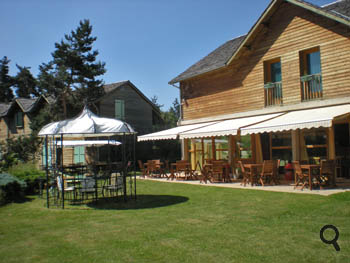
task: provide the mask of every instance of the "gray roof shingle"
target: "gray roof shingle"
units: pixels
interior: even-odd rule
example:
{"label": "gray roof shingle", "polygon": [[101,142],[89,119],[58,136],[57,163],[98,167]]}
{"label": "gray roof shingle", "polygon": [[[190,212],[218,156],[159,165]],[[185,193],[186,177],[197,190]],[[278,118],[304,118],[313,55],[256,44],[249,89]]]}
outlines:
{"label": "gray roof shingle", "polygon": [[[247,35],[244,35],[231,40],[225,43],[195,64],[190,67],[185,71],[170,81],[169,84],[173,84],[195,76],[197,76],[220,68],[226,66],[226,64],[239,48],[241,44],[245,39]],[[350,0],[345,0],[337,1],[322,7],[318,6],[302,0],[295,0],[305,6],[309,6],[330,14],[341,18],[345,20],[350,21]]]}
{"label": "gray roof shingle", "polygon": [[173,84],[185,79],[198,75],[217,69],[226,65],[226,64],[234,52],[235,52],[246,36],[244,35],[228,41],[215,50],[192,66],[172,80],[168,83]]}
{"label": "gray roof shingle", "polygon": [[11,102],[10,104],[0,103],[0,117],[2,117],[6,116],[8,112],[11,107]]}
{"label": "gray roof shingle", "polygon": [[323,6],[322,7],[323,10],[339,16],[339,15],[343,18],[350,21],[350,0],[343,0],[341,1],[337,1],[333,3]]}
{"label": "gray roof shingle", "polygon": [[39,98],[27,99],[29,98],[18,98],[14,100],[20,105],[23,110],[24,113],[30,112],[35,105],[35,104]]}

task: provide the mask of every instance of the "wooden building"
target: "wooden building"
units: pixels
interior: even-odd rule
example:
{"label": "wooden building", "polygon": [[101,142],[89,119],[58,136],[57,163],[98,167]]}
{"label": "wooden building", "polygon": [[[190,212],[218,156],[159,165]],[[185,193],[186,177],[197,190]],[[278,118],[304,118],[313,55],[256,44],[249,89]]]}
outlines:
{"label": "wooden building", "polygon": [[31,130],[30,125],[32,119],[44,106],[44,105],[49,103],[49,100],[43,96],[36,98],[18,98],[14,99],[11,103],[0,103],[0,141],[4,141],[7,139],[16,138],[20,136],[26,136],[31,134]]}
{"label": "wooden building", "polygon": [[153,129],[153,125],[162,123],[162,119],[159,110],[130,80],[104,85],[105,95],[96,101],[95,103],[97,110],[99,116],[103,117],[120,119],[130,124],[140,135],[151,132]]}
{"label": "wooden building", "polygon": [[[131,125],[138,134],[143,134],[148,133],[153,130],[153,125],[158,124],[162,122],[160,111],[132,82],[128,80],[105,85],[104,88],[105,94],[94,102],[89,108],[100,117],[113,118],[121,120]],[[115,161],[118,158],[120,158],[120,146],[109,146],[72,146],[64,148],[63,157],[63,161],[64,165],[86,164],[88,162],[92,159],[96,162],[106,162],[110,158]],[[82,138],[73,138],[76,139],[84,139]],[[42,162],[46,162],[44,158]],[[117,138],[109,138],[112,139],[119,139]]]}
{"label": "wooden building", "polygon": [[247,34],[228,41],[169,82],[179,87],[181,100],[181,131],[176,135],[183,140],[183,158],[191,160],[193,167],[202,165],[206,159],[228,159],[234,167],[237,160],[244,159],[257,162],[268,159],[280,159],[284,162],[294,160],[307,160],[316,162],[323,158],[350,160],[349,130],[350,106],[350,0],[338,1],[322,7],[316,6],[300,0],[273,0]]}

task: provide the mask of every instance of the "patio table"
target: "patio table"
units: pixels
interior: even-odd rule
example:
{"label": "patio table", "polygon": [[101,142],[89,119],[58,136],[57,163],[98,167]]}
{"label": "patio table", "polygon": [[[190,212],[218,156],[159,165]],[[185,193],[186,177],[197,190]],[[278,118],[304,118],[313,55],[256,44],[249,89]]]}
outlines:
{"label": "patio table", "polygon": [[253,176],[259,177],[258,176],[258,171],[257,173],[258,168],[262,168],[263,164],[261,163],[253,164],[251,163],[247,164],[249,163],[245,164],[245,163],[243,164],[244,168],[249,169],[249,170],[251,174],[250,178],[249,179],[252,186],[253,186],[254,182],[253,184]]}
{"label": "patio table", "polygon": [[[309,183],[309,189],[312,190],[312,180],[314,176],[313,177],[312,171],[317,169],[318,170],[320,169],[320,165],[318,164],[302,164],[300,165],[301,169],[306,170],[308,171]],[[295,180],[296,182],[296,177]]]}

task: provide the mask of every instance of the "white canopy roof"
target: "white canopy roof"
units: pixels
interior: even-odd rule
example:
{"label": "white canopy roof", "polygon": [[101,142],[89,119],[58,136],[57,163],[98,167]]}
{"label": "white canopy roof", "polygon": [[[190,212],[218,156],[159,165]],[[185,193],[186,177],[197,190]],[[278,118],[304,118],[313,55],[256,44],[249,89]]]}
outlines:
{"label": "white canopy roof", "polygon": [[267,120],[274,118],[281,115],[281,113],[277,114],[270,114],[258,116],[248,117],[236,119],[232,119],[223,121],[207,126],[199,128],[184,132],[180,133],[180,139],[191,138],[198,138],[216,136],[221,136],[236,135],[240,128]]}
{"label": "white canopy roof", "polygon": [[342,115],[350,113],[350,104],[335,106],[320,108],[304,110],[294,111],[286,113],[273,119],[268,120],[260,123],[249,126],[241,129],[241,134],[243,135],[256,133],[273,132],[277,132],[287,130],[303,129],[307,128],[330,127],[332,126],[332,122],[334,118]]}
{"label": "white canopy roof", "polygon": [[213,124],[217,123],[215,122],[209,122],[207,123],[194,124],[188,125],[180,126],[166,130],[161,131],[153,133],[140,136],[138,136],[137,140],[140,141],[145,141],[160,140],[173,139],[177,139],[180,133],[203,127]]}
{"label": "white canopy roof", "polygon": [[40,136],[53,135],[57,136],[63,134],[69,137],[87,137],[106,136],[110,136],[120,134],[131,134],[135,133],[132,127],[128,124],[122,121],[116,119],[99,117],[93,113],[92,113],[86,106],[78,117],[71,119],[55,122],[48,124],[41,129],[38,135]]}
{"label": "white canopy roof", "polygon": [[74,140],[66,140],[62,142],[61,141],[57,141],[57,146],[61,146],[63,144],[64,148],[66,146],[84,146],[103,145],[114,145],[116,146],[121,145],[121,142],[120,142],[113,140]]}

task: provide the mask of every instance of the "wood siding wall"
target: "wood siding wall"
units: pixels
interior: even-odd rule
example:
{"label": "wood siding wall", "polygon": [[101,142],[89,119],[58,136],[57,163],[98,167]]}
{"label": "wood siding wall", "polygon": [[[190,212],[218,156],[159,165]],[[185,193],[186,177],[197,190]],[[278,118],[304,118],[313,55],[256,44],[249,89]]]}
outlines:
{"label": "wood siding wall", "polygon": [[99,111],[100,116],[111,118],[115,118],[115,99],[124,100],[125,106],[125,121],[131,125],[138,133],[138,135],[147,133],[152,132],[152,109],[151,105],[142,98],[133,88],[128,85],[125,85],[108,94],[99,104]]}
{"label": "wood siding wall", "polygon": [[325,18],[293,5],[284,3],[270,19],[268,28],[261,25],[260,31],[251,45],[251,49],[245,49],[244,53],[228,67],[180,83],[184,100],[183,109],[183,120],[188,120],[262,109],[264,108],[264,62],[271,59],[280,58],[282,66],[282,77],[283,105],[301,103],[300,84],[300,73],[299,52],[316,46],[320,47],[323,88],[323,99],[350,96],[350,50],[349,29],[344,26],[329,19]]}
{"label": "wood siding wall", "polygon": [[30,123],[30,119],[28,115],[24,113],[23,116],[23,127],[16,127],[14,119],[14,115],[12,115],[0,119],[0,141],[4,141],[9,138],[16,138],[20,136],[30,135],[31,134]]}

